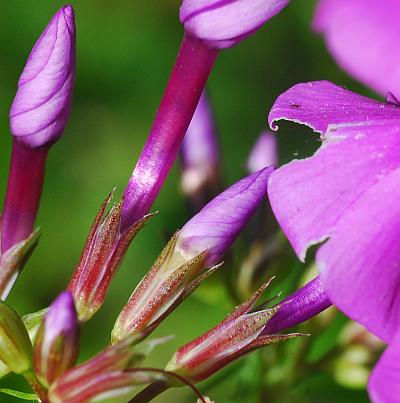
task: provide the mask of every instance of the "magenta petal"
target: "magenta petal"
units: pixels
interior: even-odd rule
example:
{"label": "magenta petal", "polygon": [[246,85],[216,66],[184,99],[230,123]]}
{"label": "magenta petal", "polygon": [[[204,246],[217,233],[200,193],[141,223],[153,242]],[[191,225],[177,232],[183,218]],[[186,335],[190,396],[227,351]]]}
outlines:
{"label": "magenta petal", "polygon": [[195,255],[207,250],[207,257],[206,264],[210,266],[219,262],[222,256],[232,244],[259,205],[266,194],[268,179],[274,167],[269,167],[248,176],[237,182],[207,204],[201,211],[185,224],[180,233],[177,242],[177,248],[181,248],[184,253]]}
{"label": "magenta petal", "polygon": [[[335,305],[349,316],[366,327],[372,332],[387,342],[391,341],[396,332],[400,329],[400,295],[398,291],[400,287],[400,206],[399,202],[400,194],[400,167],[378,181],[347,209],[330,233],[331,239],[319,249],[316,260],[321,273],[322,284],[330,299]],[[400,129],[396,135],[400,136]]]}
{"label": "magenta petal", "polygon": [[10,113],[10,125],[12,134],[17,137],[19,141],[32,148],[54,143],[61,135],[66,124],[71,104],[75,72],[75,35],[74,12],[71,6],[67,5],[61,8],[55,15],[35,45],[29,57],[18,84],[18,90],[13,102]]}
{"label": "magenta petal", "polygon": [[400,403],[400,340],[399,339],[392,345],[387,348],[381,357],[373,370],[368,383],[368,389],[370,397],[373,403]]}
{"label": "magenta petal", "polygon": [[[295,160],[271,174],[268,192],[272,208],[280,224],[300,259],[304,260],[307,248],[312,245],[318,243],[331,236],[336,225],[348,208],[369,188],[400,165],[400,128],[397,124],[383,123],[367,126],[351,126],[338,128],[328,136],[330,140],[321,147],[313,157],[303,160]],[[339,140],[342,136],[347,138]]]}
{"label": "magenta petal", "polygon": [[400,39],[400,2],[396,0],[321,0],[315,16],[314,25],[315,30],[323,34],[328,48],[331,53],[341,67],[354,77],[385,96],[388,91],[398,92],[400,88],[400,54],[398,50]]}
{"label": "magenta petal", "polygon": [[250,34],[279,12],[288,4],[289,0],[183,0],[180,12],[180,20],[184,24],[186,31],[190,32],[193,36],[206,41],[217,48],[223,48],[232,46]]}
{"label": "magenta petal", "polygon": [[271,128],[277,129],[275,122],[282,119],[304,124],[310,127],[315,131],[323,134],[326,130],[329,124],[338,124],[367,122],[384,119],[391,120],[400,120],[400,108],[391,104],[381,103],[351,92],[328,81],[317,81],[298,84],[292,87],[278,97],[271,110],[268,119]]}

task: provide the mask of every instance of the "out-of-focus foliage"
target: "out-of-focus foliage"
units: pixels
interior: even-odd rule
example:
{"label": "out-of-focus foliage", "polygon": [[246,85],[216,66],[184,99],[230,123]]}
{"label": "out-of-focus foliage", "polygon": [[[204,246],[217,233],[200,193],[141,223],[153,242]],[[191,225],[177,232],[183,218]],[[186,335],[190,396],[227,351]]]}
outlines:
{"label": "out-of-focus foliage", "polygon": [[[122,191],[143,145],[162,94],[182,36],[182,28],[178,20],[179,0],[116,1],[94,0],[83,1],[71,0],[76,12],[77,34],[77,78],[71,117],[63,139],[51,150],[44,193],[38,221],[43,234],[38,247],[25,268],[9,298],[9,303],[21,314],[43,309],[65,287],[77,262],[92,219],[105,196],[116,185],[118,193]],[[358,91],[365,92],[338,69],[327,53],[321,39],[312,33],[310,27],[314,2],[297,0],[252,37],[235,47],[222,52],[209,81],[209,91],[215,111],[223,156],[222,171],[227,184],[244,175],[247,155],[258,134],[266,127],[266,115],[276,96],[295,83],[309,80],[328,79]],[[252,401],[301,402],[367,402],[365,391],[341,388],[335,381],[331,370],[319,371],[296,383],[296,389],[264,391],[265,381],[278,377],[280,369],[290,364],[296,344],[303,340],[282,344],[285,360],[278,368],[267,365],[274,360],[268,347],[260,354],[251,355],[239,364],[233,365],[199,388],[218,402]],[[149,268],[170,235],[188,219],[183,198],[178,189],[179,169],[174,169],[153,209],[160,212],[135,239],[122,267],[112,285],[104,307],[83,330],[83,359],[93,354],[108,343],[109,334],[117,314],[142,276]],[[8,125],[8,113],[16,88],[17,81],[31,48],[52,15],[64,2],[57,0],[38,0],[34,2],[16,0],[2,6],[0,21],[0,170],[0,197],[4,195],[11,142]],[[155,336],[175,334],[175,339],[156,351],[147,364],[162,367],[176,348],[214,325],[225,316],[234,303],[224,288],[222,274],[204,285],[160,326]],[[318,147],[317,138],[310,131],[294,125],[282,124],[279,137],[281,163],[307,155]],[[285,271],[292,273],[284,291],[294,290],[304,269],[288,248],[285,259]],[[315,345],[313,354],[317,356],[335,345],[337,334],[329,329],[320,336],[314,334],[311,340]],[[158,398],[156,402],[195,401],[188,390],[172,390]],[[16,376],[13,385],[16,389],[27,390]],[[306,369],[301,366],[293,370],[293,377],[303,373]],[[271,294],[280,289],[279,273]],[[2,401],[17,401],[3,394]],[[238,250],[245,251],[243,242]],[[223,270],[228,271],[232,268],[228,265]]]}

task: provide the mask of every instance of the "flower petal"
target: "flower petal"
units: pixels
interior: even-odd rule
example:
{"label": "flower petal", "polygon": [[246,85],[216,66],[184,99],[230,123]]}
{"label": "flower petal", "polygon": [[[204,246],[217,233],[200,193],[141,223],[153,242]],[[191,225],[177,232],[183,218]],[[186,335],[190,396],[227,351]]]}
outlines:
{"label": "flower petal", "polygon": [[394,344],[388,347],[379,360],[371,374],[368,385],[368,389],[371,400],[375,403],[400,403],[400,338]]}
{"label": "flower petal", "polygon": [[400,90],[400,55],[398,51],[398,45],[400,41],[400,26],[398,22],[400,15],[400,2],[396,0],[320,0],[315,17],[314,24],[315,30],[323,34],[329,50],[340,66],[351,75],[383,95],[390,91],[398,94]]}
{"label": "flower petal", "polygon": [[328,125],[333,124],[343,124],[347,123],[351,124],[385,119],[390,120],[400,120],[400,108],[392,104],[382,103],[354,93],[327,81],[312,82],[297,84],[279,96],[275,102],[270,112],[268,119],[270,125],[272,129],[277,129],[275,122],[282,119],[304,124],[312,128],[313,130],[322,134],[327,130]]}
{"label": "flower petal", "polygon": [[331,232],[329,241],[318,250],[316,260],[321,273],[321,282],[330,299],[335,305],[349,316],[363,325],[373,333],[387,342],[391,341],[400,327],[400,252],[400,245],[398,241],[400,236],[400,167],[371,186],[358,200],[349,206]]}
{"label": "flower petal", "polygon": [[274,167],[269,167],[248,176],[237,182],[207,204],[201,211],[185,224],[178,236],[176,248],[182,250],[183,254],[195,256],[204,251],[207,251],[206,265],[210,266],[218,263],[222,256],[231,245],[250,218],[265,196],[267,189],[268,178]]}
{"label": "flower petal", "polygon": [[232,46],[250,34],[279,12],[288,4],[289,0],[183,0],[180,12],[180,20],[184,25],[186,30],[196,37],[205,40],[218,48],[223,48]]}
{"label": "flower petal", "polygon": [[384,122],[377,124],[358,126],[336,127],[329,137],[330,141],[326,143],[310,158],[302,160],[295,160],[272,173],[269,182],[269,188],[268,192],[272,208],[278,221],[301,260],[304,260],[306,252],[309,246],[320,242],[333,235],[334,228],[350,206],[372,186],[398,167],[400,163],[400,126],[390,122]]}

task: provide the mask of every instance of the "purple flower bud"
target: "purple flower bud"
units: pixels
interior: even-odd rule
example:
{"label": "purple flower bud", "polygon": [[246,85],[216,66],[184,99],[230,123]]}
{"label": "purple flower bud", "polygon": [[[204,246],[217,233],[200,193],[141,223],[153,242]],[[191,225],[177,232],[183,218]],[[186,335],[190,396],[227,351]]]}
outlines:
{"label": "purple flower bud", "polygon": [[218,263],[223,255],[232,244],[257,208],[266,194],[267,190],[268,179],[274,168],[268,167],[244,178],[230,187],[210,202],[182,228],[177,239],[176,248],[181,254],[189,259],[206,251],[205,266],[209,267]]}
{"label": "purple flower bud", "polygon": [[267,132],[263,132],[258,138],[251,151],[247,164],[248,171],[251,173],[257,172],[259,170],[265,167],[272,166],[276,166],[278,161],[278,149],[276,137],[273,133]]}
{"label": "purple flower bud", "polygon": [[35,45],[29,57],[18,84],[18,90],[12,105],[10,113],[10,125],[12,134],[22,143],[31,148],[51,145],[61,136],[66,124],[71,104],[73,86],[75,74],[75,32],[74,11],[70,5],[66,5],[57,12]]}
{"label": "purple flower bud", "polygon": [[303,322],[317,315],[332,305],[323,289],[321,282],[320,277],[317,277],[286,298],[280,303],[281,307],[275,316],[268,323],[263,332],[263,334],[274,334]]}
{"label": "purple flower bud", "polygon": [[173,236],[149,272],[142,280],[133,293],[117,319],[112,334],[113,342],[122,340],[129,335],[134,336],[136,341],[143,339],[179,304],[198,287],[201,282],[219,266],[215,266],[234,241],[259,205],[266,193],[268,178],[274,168],[266,168],[239,181],[215,198],[185,225],[182,230]]}
{"label": "purple flower bud", "polygon": [[288,4],[289,0],[183,0],[180,12],[180,20],[184,25],[187,32],[196,37],[205,41],[214,47],[219,48],[231,47],[251,34],[259,28],[267,21],[278,13]]}
{"label": "purple flower bud", "polygon": [[203,93],[185,136],[182,146],[181,152],[182,166],[182,189],[185,195],[191,199],[196,197],[200,197],[204,200],[207,197],[201,197],[204,194],[210,193],[217,187],[218,165],[218,149],[216,135],[212,113],[205,94]]}
{"label": "purple flower bud", "polygon": [[58,376],[74,365],[78,356],[79,331],[77,315],[73,299],[70,292],[62,292],[50,306],[44,318],[35,341],[34,352],[34,366],[35,372],[42,384],[48,387]]}
{"label": "purple flower bud", "polygon": [[279,309],[279,306],[271,309],[252,310],[255,303],[268,284],[265,284],[245,302],[234,310],[227,318],[211,330],[180,348],[175,354],[166,367],[166,371],[174,372],[184,377],[193,382],[198,382],[207,378],[237,358],[248,352],[252,351],[265,345],[281,341],[295,336],[298,334],[282,335],[271,335],[263,336],[261,333],[266,324]]}

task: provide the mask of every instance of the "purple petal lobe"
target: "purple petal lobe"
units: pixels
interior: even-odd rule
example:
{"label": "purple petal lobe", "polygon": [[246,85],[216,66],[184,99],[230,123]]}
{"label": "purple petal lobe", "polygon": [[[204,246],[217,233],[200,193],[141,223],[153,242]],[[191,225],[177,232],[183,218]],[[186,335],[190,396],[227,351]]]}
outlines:
{"label": "purple petal lobe", "polygon": [[397,341],[392,345],[388,347],[381,357],[373,370],[369,380],[368,389],[370,397],[373,403],[400,403],[400,340],[397,336]]}
{"label": "purple petal lobe", "polygon": [[234,45],[249,35],[278,13],[288,4],[289,0],[183,0],[180,12],[180,19],[187,31],[197,38],[205,40],[213,46],[219,48],[226,48]]}
{"label": "purple petal lobe", "polygon": [[277,142],[276,137],[273,133],[263,132],[258,138],[251,151],[247,164],[249,173],[253,173],[259,171],[259,170],[272,165],[276,166],[278,161],[278,157]]}
{"label": "purple petal lobe", "polygon": [[315,131],[322,134],[327,130],[328,125],[333,124],[348,124],[365,123],[382,119],[395,120],[400,120],[400,108],[390,104],[382,103],[354,93],[327,81],[312,82],[297,84],[279,96],[271,109],[268,119],[271,128],[276,130],[277,127],[275,122],[279,120],[287,120],[303,124],[310,127]]}
{"label": "purple petal lobe", "polygon": [[177,241],[177,249],[181,249],[185,253],[195,256],[203,251],[207,250],[207,256],[206,265],[212,265],[218,263],[222,256],[232,244],[240,232],[246,224],[266,194],[268,178],[274,167],[268,167],[239,181],[215,198],[209,203],[182,228]]}
{"label": "purple petal lobe", "polygon": [[[373,185],[349,207],[332,230],[330,240],[319,249],[316,260],[321,272],[321,280],[324,288],[332,302],[340,309],[353,319],[361,323],[372,332],[387,342],[391,341],[393,337],[400,327],[400,295],[398,291],[400,286],[400,245],[398,241],[400,234],[400,206],[398,202],[400,195],[400,168],[382,178]],[[400,129],[396,135],[400,136]]]}
{"label": "purple petal lobe", "polygon": [[315,17],[314,24],[315,30],[323,34],[329,50],[340,66],[352,76],[384,95],[389,91],[399,91],[400,85],[400,55],[398,51],[398,45],[400,41],[400,26],[398,22],[400,14],[400,2],[396,0],[381,1],[377,0],[320,0]]}
{"label": "purple petal lobe", "polygon": [[394,170],[400,165],[400,127],[394,123],[384,121],[379,124],[364,126],[358,126],[338,127],[328,135],[328,141],[317,151],[313,157],[303,160],[295,160],[271,174],[268,192],[272,208],[280,224],[301,260],[304,260],[307,248],[332,236],[335,227],[342,216],[353,203],[368,189]]}
{"label": "purple petal lobe", "polygon": [[10,113],[10,125],[12,134],[27,146],[34,148],[54,143],[62,134],[67,121],[72,99],[72,93],[75,74],[75,32],[74,13],[72,7],[68,5],[61,8],[55,15],[35,45],[29,57],[18,84],[18,90],[13,102]]}

